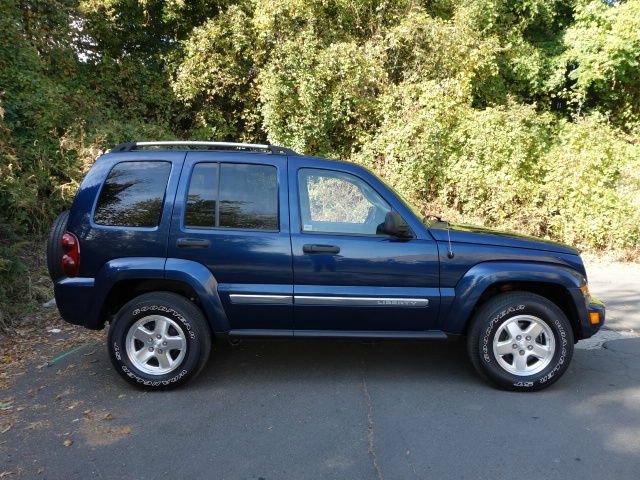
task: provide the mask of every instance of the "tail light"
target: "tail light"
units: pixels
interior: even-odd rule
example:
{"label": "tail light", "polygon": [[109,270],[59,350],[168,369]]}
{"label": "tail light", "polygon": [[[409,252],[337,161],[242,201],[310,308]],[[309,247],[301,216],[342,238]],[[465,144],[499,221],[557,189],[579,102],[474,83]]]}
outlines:
{"label": "tail light", "polygon": [[63,252],[62,261],[62,268],[65,274],[70,277],[78,276],[80,263],[80,247],[78,239],[73,233],[65,232],[62,237],[62,248]]}

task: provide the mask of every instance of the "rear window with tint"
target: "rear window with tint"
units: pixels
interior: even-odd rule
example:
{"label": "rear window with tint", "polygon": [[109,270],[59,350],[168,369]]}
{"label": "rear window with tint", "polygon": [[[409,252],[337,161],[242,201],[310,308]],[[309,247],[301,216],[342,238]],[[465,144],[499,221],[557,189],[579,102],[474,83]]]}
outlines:
{"label": "rear window with tint", "polygon": [[194,166],[189,188],[185,217],[185,225],[196,227],[214,227],[216,224],[216,212],[218,181],[218,175],[219,163],[199,163]]}
{"label": "rear window with tint", "polygon": [[223,228],[257,230],[278,230],[278,189],[277,170],[274,166],[247,164],[223,163],[198,163],[194,167],[190,183],[185,214],[185,226],[200,228]]}
{"label": "rear window with tint", "polygon": [[147,227],[154,227],[159,224],[167,183],[171,168],[171,163],[156,161],[143,161],[139,162],[122,162],[113,167],[104,184],[99,197],[94,216],[95,224],[110,226]]}

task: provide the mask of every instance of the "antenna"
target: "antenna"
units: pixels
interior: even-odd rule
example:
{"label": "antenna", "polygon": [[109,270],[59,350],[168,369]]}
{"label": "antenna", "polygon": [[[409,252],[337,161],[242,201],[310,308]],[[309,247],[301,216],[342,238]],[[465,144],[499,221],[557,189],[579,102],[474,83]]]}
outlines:
{"label": "antenna", "polygon": [[447,257],[450,259],[454,258],[454,254],[452,250],[451,240],[450,235],[450,225],[448,221],[446,221],[447,228],[448,246],[448,250]]}

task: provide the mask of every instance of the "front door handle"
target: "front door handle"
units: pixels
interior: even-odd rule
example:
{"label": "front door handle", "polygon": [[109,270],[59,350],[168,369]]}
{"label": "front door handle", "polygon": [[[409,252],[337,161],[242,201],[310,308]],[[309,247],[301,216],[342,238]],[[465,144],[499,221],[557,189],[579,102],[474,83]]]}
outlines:
{"label": "front door handle", "polygon": [[177,246],[181,248],[206,248],[210,246],[210,241],[205,239],[189,238],[179,238],[177,241]]}
{"label": "front door handle", "polygon": [[340,251],[340,247],[332,245],[308,244],[304,244],[303,247],[303,253],[318,254],[338,254]]}

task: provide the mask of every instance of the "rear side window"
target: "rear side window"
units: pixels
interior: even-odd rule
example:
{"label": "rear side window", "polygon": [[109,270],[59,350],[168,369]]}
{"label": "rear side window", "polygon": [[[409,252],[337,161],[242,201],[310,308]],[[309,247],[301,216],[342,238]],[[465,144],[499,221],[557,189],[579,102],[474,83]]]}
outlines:
{"label": "rear side window", "polygon": [[108,226],[146,227],[154,227],[159,224],[165,193],[171,166],[170,162],[150,161],[143,161],[139,162],[122,162],[113,167],[104,184],[99,197],[94,216],[94,220],[96,224]]}
{"label": "rear side window", "polygon": [[278,230],[278,191],[277,170],[274,166],[230,163],[199,163],[194,166],[189,188],[185,213],[185,226],[200,228],[221,228],[263,230]]}
{"label": "rear side window", "polygon": [[185,225],[196,227],[214,227],[216,223],[217,190],[218,186],[218,175],[219,165],[216,163],[200,163],[195,165],[191,178],[185,214]]}

